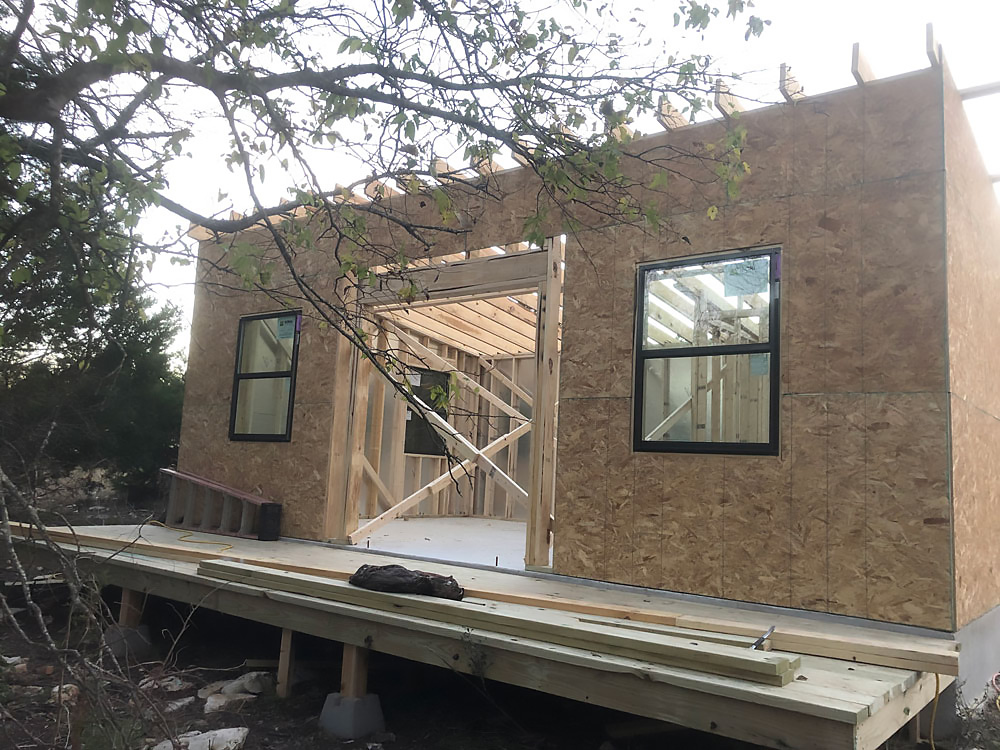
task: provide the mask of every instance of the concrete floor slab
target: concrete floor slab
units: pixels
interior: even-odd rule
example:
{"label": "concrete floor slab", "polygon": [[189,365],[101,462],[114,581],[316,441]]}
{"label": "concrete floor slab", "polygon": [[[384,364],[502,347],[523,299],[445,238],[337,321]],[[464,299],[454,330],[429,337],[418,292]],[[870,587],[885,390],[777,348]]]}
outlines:
{"label": "concrete floor slab", "polygon": [[369,549],[446,561],[476,564],[515,570],[524,570],[526,522],[479,518],[418,518],[395,519],[371,535],[367,545]]}

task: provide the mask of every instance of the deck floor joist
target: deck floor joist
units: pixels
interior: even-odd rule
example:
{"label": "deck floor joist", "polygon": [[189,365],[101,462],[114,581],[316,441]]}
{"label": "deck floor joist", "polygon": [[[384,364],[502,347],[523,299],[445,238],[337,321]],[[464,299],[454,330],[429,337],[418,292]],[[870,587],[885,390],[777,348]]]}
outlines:
{"label": "deck floor joist", "polygon": [[[265,542],[185,532],[149,525],[141,527],[77,527],[75,541],[56,532],[59,543],[94,558],[94,569],[106,583],[381,652],[767,746],[789,748],[876,748],[922,710],[954,678],[950,676],[812,655],[802,656],[796,679],[784,686],[767,685],[495,632],[276,589],[210,577],[198,569],[201,560],[222,558],[291,571],[326,571],[341,578],[363,564],[396,562],[414,567],[413,560],[293,540]],[[692,618],[737,620],[751,628],[804,628],[802,618],[690,601],[640,590],[604,589],[564,579],[421,561],[419,569],[455,576],[468,590],[501,592],[509,600],[495,606],[507,613],[536,613],[541,618],[548,609],[517,602],[547,600],[563,615],[568,601],[600,609],[619,607],[686,615]],[[859,639],[867,636],[900,650],[925,648],[949,642],[905,633],[877,632],[840,622],[809,623],[831,638]]]}

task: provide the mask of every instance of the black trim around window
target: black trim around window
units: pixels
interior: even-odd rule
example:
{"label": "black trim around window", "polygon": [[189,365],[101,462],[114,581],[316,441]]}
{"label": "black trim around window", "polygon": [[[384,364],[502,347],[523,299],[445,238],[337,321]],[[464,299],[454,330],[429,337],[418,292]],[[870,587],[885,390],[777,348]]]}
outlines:
{"label": "black trim around window", "polygon": [[[633,450],[637,452],[661,452],[711,454],[766,455],[778,456],[779,452],[780,383],[780,294],[781,260],[780,247],[769,246],[765,248],[748,249],[708,255],[691,256],[664,262],[641,265],[637,270],[634,336],[635,356],[633,414]],[[645,440],[643,433],[645,365],[649,360],[757,353],[769,353],[769,407],[768,442],[732,442]],[[764,257],[770,257],[769,271],[770,295],[768,333],[768,341],[763,343],[731,344],[644,349],[643,320],[646,298],[646,283],[649,272],[705,262]]]}
{"label": "black trim around window", "polygon": [[[297,364],[302,317],[301,310],[288,310],[242,317],[239,322],[230,412],[229,439],[233,441],[270,442],[290,442],[294,407]],[[236,433],[236,425],[240,384],[245,381],[272,379],[285,378],[289,380],[289,391],[284,433],[273,434],[253,433]],[[275,318],[283,318],[295,316],[295,324],[290,369],[282,371],[270,371],[250,373],[240,373],[240,365],[243,353],[245,328],[248,323]]]}

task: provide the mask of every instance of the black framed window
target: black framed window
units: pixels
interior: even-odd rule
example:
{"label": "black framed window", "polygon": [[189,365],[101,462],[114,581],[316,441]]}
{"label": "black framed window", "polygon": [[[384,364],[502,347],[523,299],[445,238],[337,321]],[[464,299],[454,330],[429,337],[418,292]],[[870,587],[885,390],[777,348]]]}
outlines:
{"label": "black framed window", "polygon": [[635,349],[634,450],[641,451],[778,455],[780,249],[771,247],[645,265],[638,268]]}
{"label": "black framed window", "polygon": [[[443,456],[447,454],[445,441],[422,415],[407,406],[404,439],[404,452],[408,454],[435,456]],[[444,406],[433,406],[436,400],[435,396],[440,392],[448,393],[450,373],[415,367],[407,370],[407,377],[412,393],[424,403],[431,406],[438,415],[447,420],[448,412]]]}
{"label": "black framed window", "polygon": [[293,311],[250,316],[240,319],[230,421],[230,440],[265,441],[290,441],[291,433],[296,369],[301,323],[301,312]]}

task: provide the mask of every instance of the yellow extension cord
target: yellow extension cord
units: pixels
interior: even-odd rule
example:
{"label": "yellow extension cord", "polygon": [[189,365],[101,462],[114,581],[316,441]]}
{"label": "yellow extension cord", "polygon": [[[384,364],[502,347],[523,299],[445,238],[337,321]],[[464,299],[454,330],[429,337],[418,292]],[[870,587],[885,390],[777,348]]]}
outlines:
{"label": "yellow extension cord", "polygon": [[937,710],[940,692],[940,675],[935,672],[935,694],[932,707],[932,711],[930,719],[929,730],[929,742],[932,750],[936,750],[934,739],[934,729]]}
{"label": "yellow extension cord", "polygon": [[158,526],[181,534],[176,541],[182,541],[193,544],[214,545],[222,547],[221,552],[225,552],[233,548],[232,544],[207,540],[190,539],[197,532],[195,531],[171,527],[159,521],[150,521],[148,525]]}

